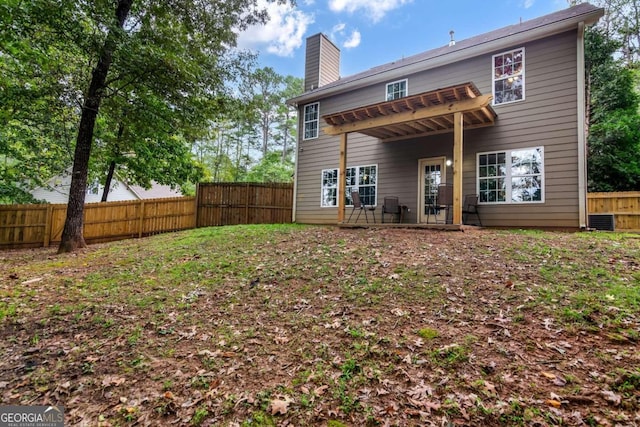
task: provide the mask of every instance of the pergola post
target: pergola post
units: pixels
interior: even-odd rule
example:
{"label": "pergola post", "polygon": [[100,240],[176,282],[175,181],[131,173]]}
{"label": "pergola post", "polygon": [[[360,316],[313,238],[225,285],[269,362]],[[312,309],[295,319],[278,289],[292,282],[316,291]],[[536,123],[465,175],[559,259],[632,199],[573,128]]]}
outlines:
{"label": "pergola post", "polygon": [[454,112],[454,132],[453,155],[453,224],[462,225],[463,172],[463,127],[464,125],[462,112]]}
{"label": "pergola post", "polygon": [[338,190],[337,195],[338,217],[338,224],[343,223],[345,218],[346,177],[347,139],[347,133],[342,133],[340,142],[339,165]]}

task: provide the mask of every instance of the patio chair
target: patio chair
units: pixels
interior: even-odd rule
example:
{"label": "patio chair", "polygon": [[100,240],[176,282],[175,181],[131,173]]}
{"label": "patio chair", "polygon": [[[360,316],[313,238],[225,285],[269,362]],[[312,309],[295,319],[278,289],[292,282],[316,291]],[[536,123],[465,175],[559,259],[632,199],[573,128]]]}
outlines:
{"label": "patio chair", "polygon": [[361,202],[360,196],[358,191],[351,191],[351,195],[353,207],[352,211],[347,222],[350,222],[354,212],[357,210],[359,211],[357,216],[354,222],[357,222],[363,210],[365,214],[366,223],[368,223],[367,211],[372,211],[372,215],[375,224],[375,216],[373,212],[376,208],[372,206],[368,206]]}
{"label": "patio chair", "polygon": [[468,217],[470,215],[475,215],[477,219],[480,227],[482,225],[478,209],[478,194],[470,194],[465,196],[462,212],[463,225],[466,222],[465,217]]}
{"label": "patio chair", "polygon": [[392,221],[394,215],[398,215],[397,216],[399,224],[401,222],[402,214],[401,207],[399,204],[398,197],[393,196],[389,196],[384,198],[384,203],[382,207],[382,214],[381,212],[382,223],[386,222],[385,221],[385,214],[392,214]]}
{"label": "patio chair", "polygon": [[[437,198],[435,204],[430,206],[428,213],[427,222],[429,222],[429,217],[433,211],[435,217],[435,223],[450,223],[449,219],[451,207],[453,203],[453,186],[447,183],[438,185]],[[445,211],[444,219],[440,220],[439,221],[438,216],[441,211]]]}

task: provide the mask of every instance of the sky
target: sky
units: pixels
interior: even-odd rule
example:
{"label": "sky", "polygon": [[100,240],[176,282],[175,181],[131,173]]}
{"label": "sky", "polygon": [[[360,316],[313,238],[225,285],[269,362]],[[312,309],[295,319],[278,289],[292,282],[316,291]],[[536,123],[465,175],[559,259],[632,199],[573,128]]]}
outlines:
{"label": "sky", "polygon": [[307,37],[321,32],[325,34],[339,47],[341,54],[340,76],[344,77],[421,52],[448,44],[450,39],[450,31],[454,30],[454,38],[458,41],[486,32],[560,10],[568,6],[567,0],[297,0],[295,7],[258,0],[269,12],[271,18],[267,25],[252,27],[239,34],[238,47],[258,53],[258,62],[261,67],[270,66],[280,74],[304,78],[305,41]]}

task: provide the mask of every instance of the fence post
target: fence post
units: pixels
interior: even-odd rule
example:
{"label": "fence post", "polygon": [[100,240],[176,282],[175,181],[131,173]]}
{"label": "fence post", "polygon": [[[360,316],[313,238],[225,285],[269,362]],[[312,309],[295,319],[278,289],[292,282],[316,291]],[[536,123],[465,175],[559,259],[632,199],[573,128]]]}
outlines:
{"label": "fence post", "polygon": [[51,235],[53,216],[53,207],[50,203],[47,206],[45,221],[44,240],[43,245],[45,248],[49,246],[51,238],[50,233]]}
{"label": "fence post", "polygon": [[194,211],[195,221],[194,228],[198,228],[199,220],[199,209],[200,201],[199,203],[200,193],[200,183],[197,183],[196,186],[195,201],[194,199],[195,207]]}
{"label": "fence post", "polygon": [[144,212],[145,204],[144,200],[140,200],[140,210],[139,229],[139,238],[142,238],[143,234],[144,226]]}
{"label": "fence post", "polygon": [[245,186],[246,187],[246,191],[245,210],[245,219],[244,223],[249,225],[249,212],[250,192],[250,184],[248,181]]}

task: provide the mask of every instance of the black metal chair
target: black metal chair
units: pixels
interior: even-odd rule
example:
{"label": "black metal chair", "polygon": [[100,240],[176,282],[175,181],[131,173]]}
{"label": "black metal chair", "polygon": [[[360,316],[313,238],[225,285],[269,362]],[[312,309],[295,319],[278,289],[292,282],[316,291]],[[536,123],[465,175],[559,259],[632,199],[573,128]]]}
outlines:
{"label": "black metal chair", "polygon": [[352,211],[347,222],[350,222],[353,214],[357,210],[359,211],[357,216],[354,222],[357,222],[363,210],[365,213],[365,217],[367,224],[368,222],[367,210],[372,211],[373,220],[375,224],[375,214],[373,214],[375,207],[371,206],[368,206],[361,202],[360,196],[358,191],[351,191],[351,195],[353,206]]}
{"label": "black metal chair", "polygon": [[391,214],[392,216],[397,215],[398,223],[402,222],[401,221],[402,215],[401,209],[403,208],[399,205],[399,201],[398,197],[393,196],[389,196],[384,198],[384,203],[382,207],[382,215],[381,213],[382,223],[386,222],[385,221],[385,214]]}
{"label": "black metal chair", "polygon": [[482,225],[478,209],[478,194],[471,194],[465,196],[462,213],[463,224],[466,223],[465,217],[468,217],[470,215],[475,215],[477,219],[480,226]]}

